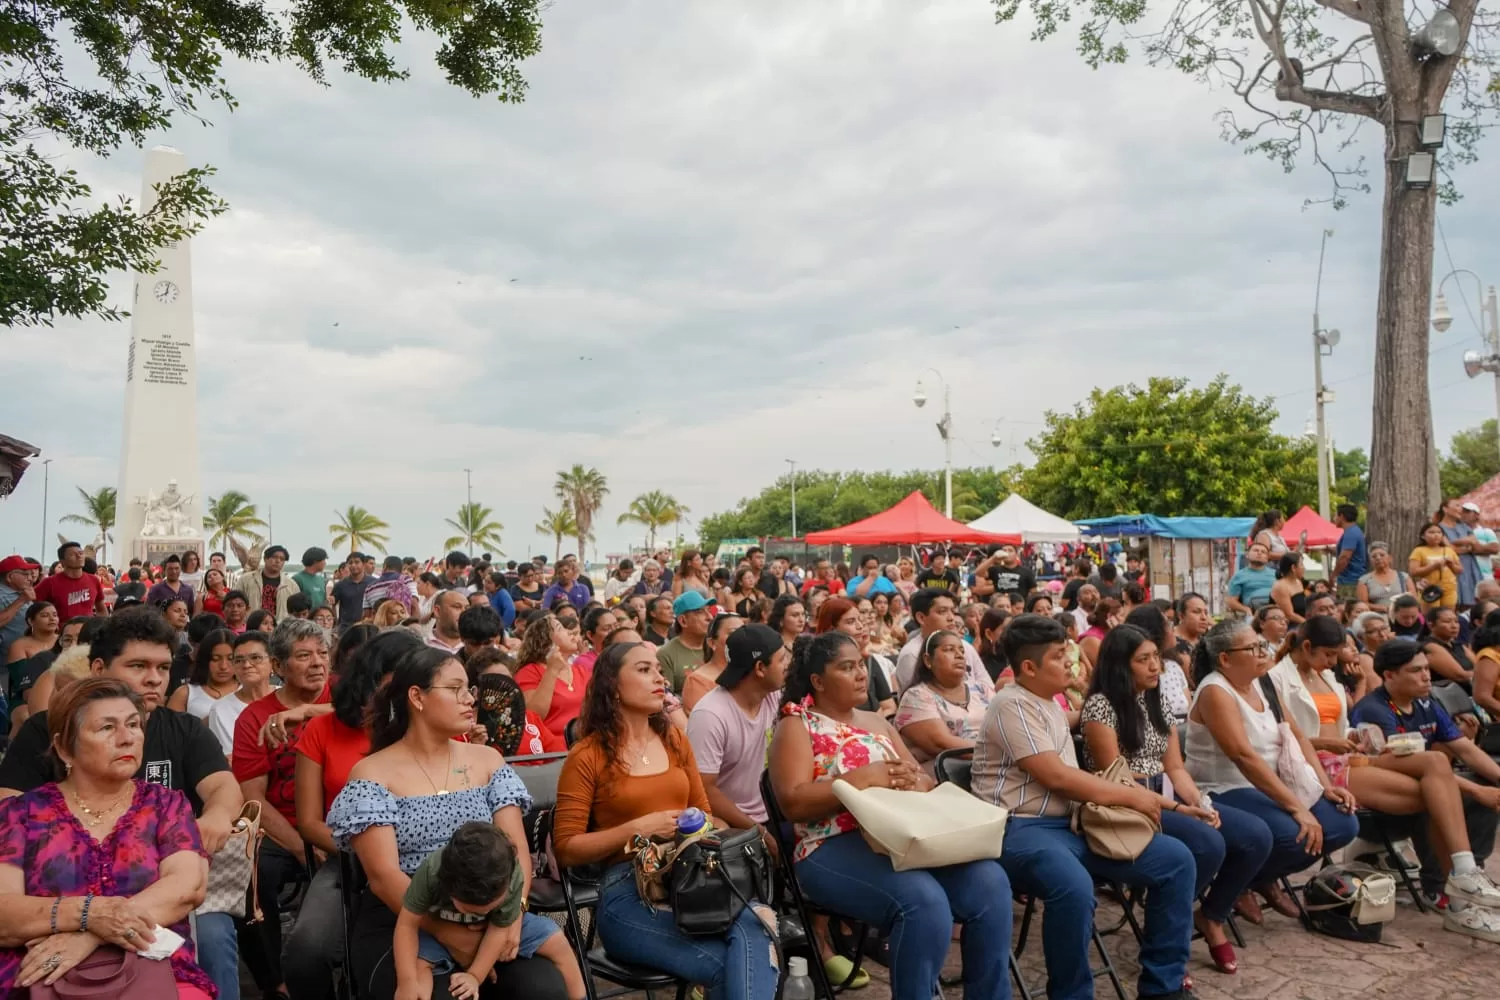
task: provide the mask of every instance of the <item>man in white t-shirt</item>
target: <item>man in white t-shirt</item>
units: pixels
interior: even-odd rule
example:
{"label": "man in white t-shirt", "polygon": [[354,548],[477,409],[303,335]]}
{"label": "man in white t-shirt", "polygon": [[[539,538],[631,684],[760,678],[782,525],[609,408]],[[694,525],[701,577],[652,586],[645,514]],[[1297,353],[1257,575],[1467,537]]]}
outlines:
{"label": "man in white t-shirt", "polygon": [[1500,537],[1492,530],[1481,523],[1481,511],[1477,503],[1467,502],[1462,505],[1462,521],[1471,528],[1473,536],[1477,543],[1472,553],[1478,566],[1480,580],[1494,579],[1492,558],[1496,553],[1500,553]]}
{"label": "man in white t-shirt", "polygon": [[696,703],[689,718],[687,732],[713,814],[738,829],[748,829],[769,819],[760,791],[760,780],[765,768],[767,743],[776,721],[783,686],[792,655],[779,634],[765,625],[751,624],[734,631],[727,640],[728,662],[716,681],[718,685]]}

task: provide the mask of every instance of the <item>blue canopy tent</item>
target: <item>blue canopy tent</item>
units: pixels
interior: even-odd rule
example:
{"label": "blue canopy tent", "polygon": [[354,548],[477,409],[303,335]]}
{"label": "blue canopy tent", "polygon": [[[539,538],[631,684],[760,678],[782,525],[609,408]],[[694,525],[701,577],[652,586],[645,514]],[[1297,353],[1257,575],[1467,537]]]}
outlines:
{"label": "blue canopy tent", "polygon": [[1085,534],[1122,537],[1151,536],[1179,539],[1219,539],[1247,537],[1255,519],[1251,517],[1197,517],[1187,516],[1165,517],[1149,514],[1137,514],[1088,519],[1075,522]]}
{"label": "blue canopy tent", "polygon": [[1151,596],[1175,599],[1188,592],[1200,593],[1208,601],[1210,613],[1216,616],[1222,613],[1227,585],[1236,564],[1237,548],[1247,536],[1255,520],[1249,517],[1166,517],[1149,514],[1134,514],[1076,521],[1085,536],[1117,538],[1146,538]]}

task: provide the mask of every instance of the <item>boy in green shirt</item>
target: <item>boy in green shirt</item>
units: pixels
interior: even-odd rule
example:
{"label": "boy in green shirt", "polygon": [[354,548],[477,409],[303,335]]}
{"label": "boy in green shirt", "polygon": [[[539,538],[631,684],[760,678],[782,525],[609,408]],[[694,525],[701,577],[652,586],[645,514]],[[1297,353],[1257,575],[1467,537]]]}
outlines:
{"label": "boy in green shirt", "polygon": [[[434,976],[450,975],[448,990],[454,1000],[477,1000],[480,984],[489,979],[495,963],[540,956],[559,967],[571,999],[582,1000],[586,995],[579,963],[558,926],[546,918],[525,911],[524,876],[509,838],[493,824],[475,821],[460,825],[447,846],[427,856],[411,876],[394,934],[393,954],[398,983],[394,1000],[431,1000]],[[419,927],[425,917],[462,924],[488,923],[469,969],[461,970],[443,945]]]}

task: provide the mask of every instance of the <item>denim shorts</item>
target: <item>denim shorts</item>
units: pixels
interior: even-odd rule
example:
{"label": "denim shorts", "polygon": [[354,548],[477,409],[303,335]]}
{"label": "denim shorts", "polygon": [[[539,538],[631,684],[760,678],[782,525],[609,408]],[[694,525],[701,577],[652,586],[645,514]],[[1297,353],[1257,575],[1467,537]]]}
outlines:
{"label": "denim shorts", "polygon": [[[518,958],[532,958],[543,944],[553,935],[561,932],[559,926],[547,918],[525,911],[521,918],[521,935]],[[425,931],[419,931],[419,943],[418,958],[432,966],[433,975],[440,976],[460,970],[460,966],[455,962],[442,944]]]}

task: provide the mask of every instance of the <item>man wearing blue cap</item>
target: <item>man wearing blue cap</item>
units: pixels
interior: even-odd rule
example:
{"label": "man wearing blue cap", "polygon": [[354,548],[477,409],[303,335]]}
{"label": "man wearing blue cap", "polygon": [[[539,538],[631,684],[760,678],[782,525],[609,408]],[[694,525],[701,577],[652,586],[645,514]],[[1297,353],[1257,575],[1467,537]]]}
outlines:
{"label": "man wearing blue cap", "polygon": [[670,684],[674,693],[681,694],[687,673],[701,665],[706,660],[704,645],[713,611],[710,601],[697,592],[689,590],[677,597],[672,606],[679,633],[657,651],[657,655],[663,676]]}

